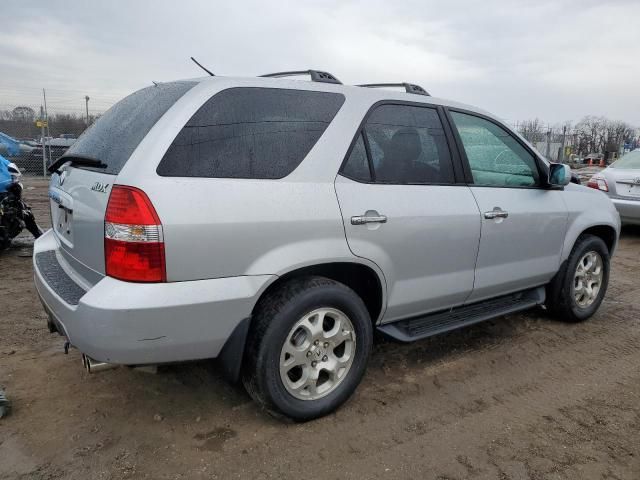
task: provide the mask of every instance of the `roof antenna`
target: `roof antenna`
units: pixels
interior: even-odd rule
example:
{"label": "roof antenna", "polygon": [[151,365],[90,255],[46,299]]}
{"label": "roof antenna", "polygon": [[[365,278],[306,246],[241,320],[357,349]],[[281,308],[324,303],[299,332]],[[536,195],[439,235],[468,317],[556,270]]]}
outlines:
{"label": "roof antenna", "polygon": [[214,73],[213,73],[198,62],[194,57],[190,57],[193,62],[206,72],[211,76],[215,76]]}

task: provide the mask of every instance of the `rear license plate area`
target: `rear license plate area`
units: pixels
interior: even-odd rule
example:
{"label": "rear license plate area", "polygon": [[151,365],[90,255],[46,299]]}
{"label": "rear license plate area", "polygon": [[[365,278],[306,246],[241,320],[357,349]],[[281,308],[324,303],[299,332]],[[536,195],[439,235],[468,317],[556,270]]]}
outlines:
{"label": "rear license plate area", "polygon": [[51,201],[52,222],[54,230],[59,237],[72,247],[73,244],[73,212],[69,209],[61,205]]}

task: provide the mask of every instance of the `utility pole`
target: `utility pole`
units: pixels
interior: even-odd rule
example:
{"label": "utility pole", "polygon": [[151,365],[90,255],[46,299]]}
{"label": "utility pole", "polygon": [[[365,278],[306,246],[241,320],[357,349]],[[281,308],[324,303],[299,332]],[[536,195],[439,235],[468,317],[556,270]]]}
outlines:
{"label": "utility pole", "polygon": [[[44,113],[44,120],[46,127],[47,137],[50,136],[50,133],[48,125],[48,115],[46,97],[46,92],[44,88],[43,89]],[[49,161],[51,161],[50,157],[51,153],[51,152],[49,148],[48,156]],[[43,150],[44,148],[44,137],[43,135]]]}
{"label": "utility pole", "polygon": [[563,131],[562,136],[560,153],[558,161],[561,163],[564,163],[565,157],[565,152],[564,154],[565,146],[565,139],[567,127],[565,124],[563,127]]}
{"label": "utility pole", "polygon": [[548,126],[547,135],[546,156],[549,161],[551,161],[551,130]]}
{"label": "utility pole", "polygon": [[87,94],[85,97],[86,115],[86,120],[87,128],[89,125],[89,120],[88,103],[90,99],[90,98]]}
{"label": "utility pole", "polygon": [[43,172],[43,176],[46,177],[47,169],[46,145],[45,142],[45,128],[44,113],[44,109],[41,104],[40,111],[40,115],[42,146],[42,152]]}

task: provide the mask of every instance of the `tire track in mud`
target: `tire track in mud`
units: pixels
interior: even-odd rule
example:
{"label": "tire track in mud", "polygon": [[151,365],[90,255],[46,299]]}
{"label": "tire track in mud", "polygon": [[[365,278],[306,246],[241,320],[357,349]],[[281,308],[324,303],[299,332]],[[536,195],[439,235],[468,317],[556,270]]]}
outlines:
{"label": "tire track in mud", "polygon": [[[380,474],[385,473],[384,463],[393,464],[395,456],[401,456],[401,449],[410,448],[421,459],[426,454],[434,464],[442,463],[447,454],[431,455],[427,445],[436,450],[438,440],[455,432],[465,439],[459,425],[473,425],[480,449],[485,433],[496,433],[513,424],[536,438],[536,432],[546,424],[545,418],[571,418],[571,412],[590,411],[581,405],[595,395],[621,385],[637,383],[640,353],[640,329],[627,318],[621,316],[604,326],[598,323],[578,325],[550,324],[514,338],[498,339],[473,351],[462,351],[436,365],[419,366],[379,365],[367,378],[356,399],[336,414],[331,424],[324,421],[319,438],[342,438],[354,453],[342,457],[342,448],[325,447],[324,458],[341,458],[350,466],[344,470],[356,478],[361,471],[378,465]],[[584,465],[595,461],[593,456],[581,457],[577,451],[565,457],[548,457],[558,472],[582,461]],[[351,419],[365,416],[373,420],[367,424],[366,435],[354,434],[349,427]],[[289,444],[294,449],[298,426],[284,437],[278,432],[278,445]],[[266,458],[276,454],[267,446],[252,446],[253,454]],[[503,478],[509,478],[506,470],[498,470],[485,452],[485,469],[492,465],[492,475],[504,473]],[[530,478],[537,478],[533,473],[541,469],[516,459]],[[637,417],[640,404],[630,412]],[[456,478],[472,478],[468,472]],[[354,464],[351,456],[363,458]],[[548,335],[551,328],[558,335]],[[634,441],[640,446],[640,435]],[[408,473],[401,469],[400,476]]]}

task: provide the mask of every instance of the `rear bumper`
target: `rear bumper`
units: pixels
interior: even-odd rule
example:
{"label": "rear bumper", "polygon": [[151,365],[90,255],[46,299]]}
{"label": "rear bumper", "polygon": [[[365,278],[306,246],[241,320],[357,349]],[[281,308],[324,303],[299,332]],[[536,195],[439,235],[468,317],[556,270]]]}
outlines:
{"label": "rear bumper", "polygon": [[[68,337],[71,344],[94,359],[111,363],[131,365],[173,362],[217,357],[228,339],[242,320],[250,316],[254,305],[263,289],[274,277],[269,275],[245,276],[183,282],[147,284],[123,282],[109,277],[104,277],[84,293],[74,305],[65,301],[51,284],[51,276],[41,270],[34,260],[35,286],[44,306],[61,333]],[[34,259],[39,253],[57,250],[58,244],[50,230],[37,240],[34,247]],[[70,278],[74,276],[60,255],[56,255],[57,261]]]}
{"label": "rear bumper", "polygon": [[640,200],[628,200],[616,198],[611,198],[614,205],[619,213],[621,220],[622,224],[631,224],[640,225]]}

